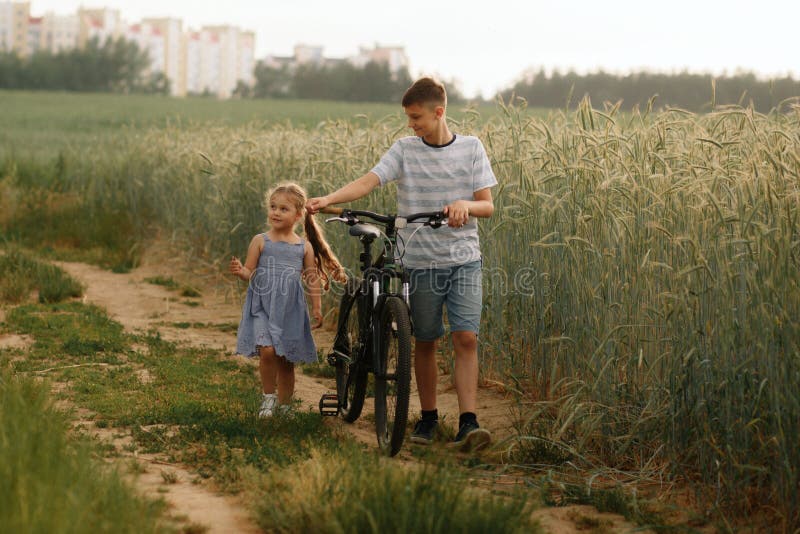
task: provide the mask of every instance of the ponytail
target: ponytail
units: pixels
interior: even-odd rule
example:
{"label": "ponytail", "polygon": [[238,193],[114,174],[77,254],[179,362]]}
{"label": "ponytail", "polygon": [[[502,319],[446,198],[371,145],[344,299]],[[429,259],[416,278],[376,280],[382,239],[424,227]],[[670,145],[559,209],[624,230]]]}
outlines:
{"label": "ponytail", "polygon": [[314,252],[316,267],[323,285],[324,290],[328,291],[330,284],[330,278],[340,283],[347,283],[347,276],[344,269],[326,241],[323,230],[317,223],[313,215],[306,213],[305,217],[304,226],[306,237],[310,243]]}

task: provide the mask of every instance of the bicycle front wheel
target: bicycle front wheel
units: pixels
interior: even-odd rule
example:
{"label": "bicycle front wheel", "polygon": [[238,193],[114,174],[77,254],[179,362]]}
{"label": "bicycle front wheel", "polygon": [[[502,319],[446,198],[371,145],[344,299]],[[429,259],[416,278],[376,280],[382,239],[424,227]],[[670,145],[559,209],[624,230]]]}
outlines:
{"label": "bicycle front wheel", "polygon": [[403,444],[408,416],[410,389],[411,329],[407,306],[400,298],[391,296],[387,298],[381,310],[379,323],[380,349],[375,371],[375,419],[378,442],[381,449],[388,456],[395,456]]}
{"label": "bicycle front wheel", "polygon": [[336,355],[336,365],[335,370],[337,393],[341,417],[347,422],[351,423],[357,420],[361,414],[365,397],[368,377],[365,362],[365,342],[361,339],[363,315],[357,281],[350,279],[340,304],[339,317],[333,348]]}

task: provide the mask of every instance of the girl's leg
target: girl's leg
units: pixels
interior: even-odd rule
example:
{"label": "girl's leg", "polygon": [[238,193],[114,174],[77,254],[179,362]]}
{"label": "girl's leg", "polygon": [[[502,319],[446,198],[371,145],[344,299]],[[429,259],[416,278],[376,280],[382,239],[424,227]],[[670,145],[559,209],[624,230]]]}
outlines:
{"label": "girl's leg", "polygon": [[274,394],[276,390],[276,382],[278,370],[278,358],[273,347],[259,347],[259,371],[263,394]]}
{"label": "girl's leg", "polygon": [[287,405],[291,403],[295,385],[295,380],[294,363],[291,362],[280,356],[276,356],[277,368],[278,402],[281,405]]}

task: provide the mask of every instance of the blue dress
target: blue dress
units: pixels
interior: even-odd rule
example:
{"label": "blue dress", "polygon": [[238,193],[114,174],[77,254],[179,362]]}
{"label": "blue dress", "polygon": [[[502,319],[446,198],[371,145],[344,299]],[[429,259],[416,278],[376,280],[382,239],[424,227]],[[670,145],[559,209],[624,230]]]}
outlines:
{"label": "blue dress", "polygon": [[256,269],[250,280],[237,336],[237,353],[247,356],[257,356],[259,346],[273,346],[277,354],[294,363],[311,363],[317,361],[317,351],[311,332],[310,320],[301,278],[304,253],[304,241],[294,244],[280,241],[272,242],[265,233],[264,244]]}

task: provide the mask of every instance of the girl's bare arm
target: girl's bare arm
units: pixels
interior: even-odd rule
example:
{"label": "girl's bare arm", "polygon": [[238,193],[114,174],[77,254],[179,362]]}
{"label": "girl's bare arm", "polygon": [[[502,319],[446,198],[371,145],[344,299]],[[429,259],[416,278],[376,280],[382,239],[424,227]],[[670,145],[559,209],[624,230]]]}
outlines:
{"label": "girl's bare arm", "polygon": [[259,257],[263,247],[263,236],[260,234],[253,237],[248,248],[246,259],[243,265],[237,257],[232,257],[229,266],[229,272],[245,281],[249,280],[257,266]]}

